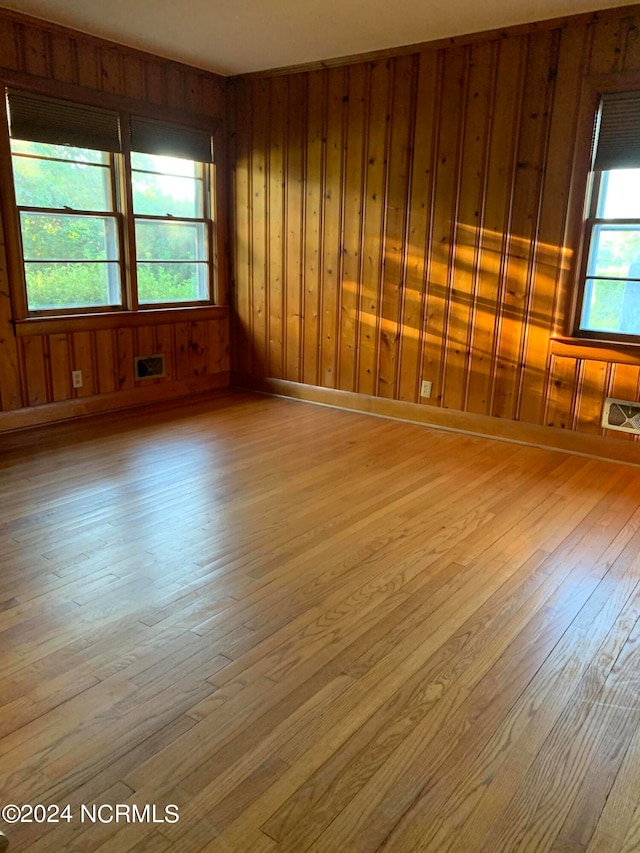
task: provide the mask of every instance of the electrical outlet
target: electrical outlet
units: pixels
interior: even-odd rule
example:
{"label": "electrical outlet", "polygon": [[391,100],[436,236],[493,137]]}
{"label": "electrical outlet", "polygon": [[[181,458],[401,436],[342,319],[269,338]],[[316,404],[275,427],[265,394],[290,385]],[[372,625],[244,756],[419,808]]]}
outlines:
{"label": "electrical outlet", "polygon": [[421,397],[426,398],[430,398],[432,391],[432,381],[422,381],[421,388]]}
{"label": "electrical outlet", "polygon": [[83,386],[82,370],[73,370],[72,373],[72,380],[73,388],[79,388]]}

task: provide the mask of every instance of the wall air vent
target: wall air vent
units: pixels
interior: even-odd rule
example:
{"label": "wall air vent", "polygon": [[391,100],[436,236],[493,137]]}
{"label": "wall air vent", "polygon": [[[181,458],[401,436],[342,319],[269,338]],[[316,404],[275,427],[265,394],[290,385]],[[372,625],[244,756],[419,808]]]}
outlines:
{"label": "wall air vent", "polygon": [[150,378],[165,377],[165,359],[164,354],[156,354],[154,355],[134,358],[134,376],[135,380],[140,380]]}
{"label": "wall air vent", "polygon": [[640,402],[629,401],[607,398],[605,402],[602,421],[602,425],[605,429],[640,434]]}

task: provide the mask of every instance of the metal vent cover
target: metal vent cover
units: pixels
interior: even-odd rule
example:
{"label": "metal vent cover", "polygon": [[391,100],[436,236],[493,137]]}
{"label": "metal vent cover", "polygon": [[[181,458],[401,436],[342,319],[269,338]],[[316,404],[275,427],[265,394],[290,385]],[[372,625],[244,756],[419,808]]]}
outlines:
{"label": "metal vent cover", "polygon": [[612,398],[606,398],[602,420],[602,426],[606,429],[627,432],[636,434],[640,434],[640,402],[620,400]]}
{"label": "metal vent cover", "polygon": [[153,354],[155,355],[134,357],[134,376],[135,380],[163,377],[166,375],[165,370],[165,358],[164,354]]}

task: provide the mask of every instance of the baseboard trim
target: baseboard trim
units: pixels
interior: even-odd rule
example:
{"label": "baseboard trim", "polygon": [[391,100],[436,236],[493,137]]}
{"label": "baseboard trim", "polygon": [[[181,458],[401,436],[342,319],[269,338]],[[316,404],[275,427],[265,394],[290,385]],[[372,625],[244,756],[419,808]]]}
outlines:
{"label": "baseboard trim", "polygon": [[140,406],[152,403],[168,401],[230,387],[230,373],[226,371],[220,373],[191,379],[143,386],[133,389],[84,398],[78,398],[39,406],[0,413],[0,433],[17,430]]}
{"label": "baseboard trim", "polygon": [[232,386],[267,394],[350,411],[425,425],[437,429],[475,435],[486,438],[528,445],[592,458],[618,462],[640,466],[640,446],[635,442],[619,440],[497,418],[403,401],[375,397],[272,378],[262,378],[239,373],[231,373]]}

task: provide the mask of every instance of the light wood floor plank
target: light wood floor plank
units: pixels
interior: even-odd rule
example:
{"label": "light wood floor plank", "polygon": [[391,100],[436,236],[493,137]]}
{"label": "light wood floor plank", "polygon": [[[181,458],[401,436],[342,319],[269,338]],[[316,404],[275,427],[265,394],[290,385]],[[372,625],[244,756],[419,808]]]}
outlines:
{"label": "light wood floor plank", "polygon": [[160,407],[0,437],[0,799],[5,803],[109,804],[177,804],[178,823],[17,824],[7,827],[14,853],[166,853],[335,853],[339,851],[423,853],[635,853],[640,843],[640,506],[640,469],[238,392],[227,392],[160,412]]}

